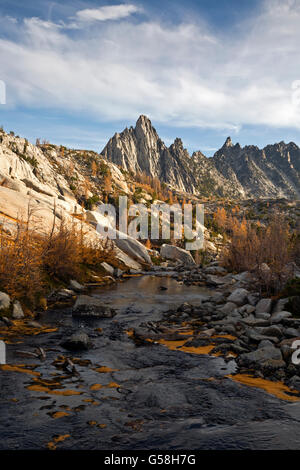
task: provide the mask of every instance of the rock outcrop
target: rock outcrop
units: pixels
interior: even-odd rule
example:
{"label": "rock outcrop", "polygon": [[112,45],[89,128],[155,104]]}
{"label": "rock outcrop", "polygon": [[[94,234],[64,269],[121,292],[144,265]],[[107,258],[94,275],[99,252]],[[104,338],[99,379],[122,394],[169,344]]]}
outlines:
{"label": "rock outcrop", "polygon": [[[83,202],[90,202],[92,206],[94,200],[100,202],[96,192],[102,177],[108,175],[111,186],[123,193],[130,193],[123,174],[117,166],[112,163],[107,163],[95,152],[68,150],[64,148],[48,144],[34,145],[26,140],[0,130],[0,228],[6,235],[11,236],[16,232],[17,226],[30,220],[30,227],[42,234],[50,233],[52,229],[56,230],[62,220],[67,224],[74,225],[81,229],[82,224],[89,241],[96,242],[103,237],[95,230],[99,221],[94,215],[98,212],[86,210],[83,206]],[[140,269],[142,265],[151,264],[151,260],[145,247],[137,241],[131,240],[120,240],[120,246],[115,246],[114,256],[123,269]],[[95,161],[95,171],[91,170],[93,165]]]}

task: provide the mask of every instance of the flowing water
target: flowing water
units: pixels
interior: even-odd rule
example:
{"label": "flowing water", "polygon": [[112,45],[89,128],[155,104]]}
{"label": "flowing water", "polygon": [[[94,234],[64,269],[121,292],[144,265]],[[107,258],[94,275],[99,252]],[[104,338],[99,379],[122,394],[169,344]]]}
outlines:
{"label": "flowing water", "polygon": [[[234,360],[227,362],[220,358],[173,350],[162,344],[136,345],[128,334],[129,330],[146,322],[159,320],[165,311],[186,302],[197,305],[212,291],[195,286],[185,286],[168,277],[145,276],[132,278],[125,282],[94,291],[93,295],[101,298],[103,303],[116,309],[118,313],[113,319],[74,320],[69,309],[46,312],[39,321],[50,328],[50,332],[33,336],[23,336],[7,345],[7,365],[0,370],[1,397],[0,402],[0,449],[238,449],[298,449],[300,445],[300,403],[282,400],[263,390],[238,383],[227,377],[237,369]],[[61,346],[61,342],[78,329],[88,333],[93,343],[93,348],[85,352],[69,353]],[[44,361],[21,357],[19,351],[32,351],[41,345],[48,355]],[[72,375],[63,366],[66,357],[71,358],[78,372]]]}

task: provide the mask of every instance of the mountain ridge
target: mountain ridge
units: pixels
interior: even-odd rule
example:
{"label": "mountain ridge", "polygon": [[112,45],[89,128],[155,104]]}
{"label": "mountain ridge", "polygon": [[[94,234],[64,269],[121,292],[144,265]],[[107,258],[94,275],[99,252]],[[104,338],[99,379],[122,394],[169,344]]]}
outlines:
{"label": "mountain ridge", "polygon": [[229,136],[223,146],[211,157],[207,157],[199,150],[190,155],[184,147],[182,140],[178,136],[168,148],[160,137],[147,116],[141,115],[138,119],[135,127],[126,128],[123,132],[115,134],[100,153],[105,159],[133,173],[143,173],[158,178],[174,189],[205,196],[213,195],[242,198],[261,197],[275,198],[284,197],[292,199],[300,199],[300,149],[294,142],[270,144],[261,149],[254,145],[249,145],[241,147],[239,143],[234,144]]}

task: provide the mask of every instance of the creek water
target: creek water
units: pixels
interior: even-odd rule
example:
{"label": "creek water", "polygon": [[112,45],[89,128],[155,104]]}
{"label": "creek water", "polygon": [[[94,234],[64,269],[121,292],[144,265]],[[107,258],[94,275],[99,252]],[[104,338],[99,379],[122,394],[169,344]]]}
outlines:
{"label": "creek water", "polygon": [[[226,362],[221,358],[172,350],[161,344],[136,345],[128,334],[129,330],[146,322],[160,320],[164,312],[186,302],[197,305],[213,291],[195,286],[186,286],[169,277],[144,276],[131,278],[125,282],[96,290],[91,294],[102,299],[103,303],[117,309],[117,314],[113,319],[81,320],[72,318],[71,308],[49,311],[41,316],[40,323],[58,330],[33,336],[24,336],[7,345],[7,367],[0,370],[0,449],[144,449],[300,449],[300,402],[290,403],[257,388],[239,384],[227,377],[236,370],[235,360]],[[88,351],[72,353],[65,350],[60,343],[77,330],[88,332],[94,347]],[[46,360],[20,357],[19,351],[33,351],[40,345],[47,353]],[[76,374],[69,373],[62,367],[66,356],[72,360],[76,368]]]}

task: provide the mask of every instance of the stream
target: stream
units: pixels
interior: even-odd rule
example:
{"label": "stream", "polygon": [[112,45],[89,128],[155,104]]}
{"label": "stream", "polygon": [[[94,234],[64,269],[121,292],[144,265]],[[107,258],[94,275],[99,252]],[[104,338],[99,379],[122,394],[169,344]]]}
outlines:
{"label": "stream", "polygon": [[[74,449],[81,450],[104,449],[108,450],[145,449],[300,449],[300,402],[293,403],[282,400],[260,389],[240,384],[226,377],[236,371],[235,359],[225,362],[222,358],[170,349],[162,344],[137,345],[127,332],[149,321],[159,321],[167,310],[175,309],[185,301],[198,306],[213,291],[197,286],[186,286],[169,277],[142,276],[93,291],[93,295],[101,298],[104,304],[116,309],[117,315],[112,319],[85,320],[72,318],[71,308],[43,312],[38,321],[50,327],[50,332],[33,336],[25,336],[7,345],[7,368],[0,371],[0,450],[27,449]],[[76,353],[65,350],[60,344],[78,329],[87,332],[93,344],[93,349]],[[31,351],[40,346],[46,351],[46,360],[42,360],[20,356],[17,351]],[[67,356],[76,366],[76,374],[70,373],[61,366]]]}

